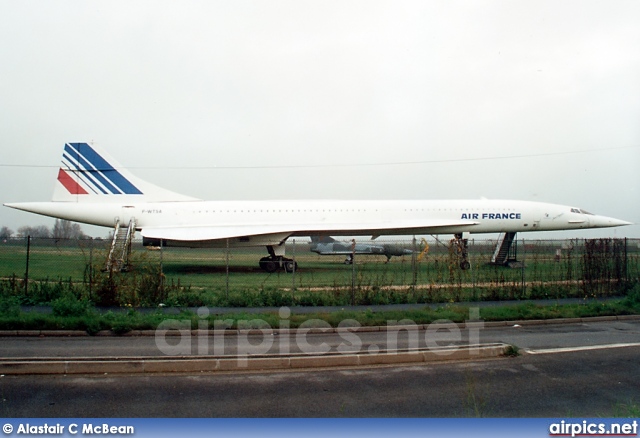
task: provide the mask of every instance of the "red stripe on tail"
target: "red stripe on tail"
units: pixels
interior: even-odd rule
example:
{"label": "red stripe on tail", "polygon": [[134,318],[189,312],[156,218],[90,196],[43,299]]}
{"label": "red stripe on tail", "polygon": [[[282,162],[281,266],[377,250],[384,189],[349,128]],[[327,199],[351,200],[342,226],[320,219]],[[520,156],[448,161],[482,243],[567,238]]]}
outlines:
{"label": "red stripe on tail", "polygon": [[81,187],[72,177],[61,168],[60,167],[58,176],[58,180],[71,194],[76,195],[82,195],[89,193]]}

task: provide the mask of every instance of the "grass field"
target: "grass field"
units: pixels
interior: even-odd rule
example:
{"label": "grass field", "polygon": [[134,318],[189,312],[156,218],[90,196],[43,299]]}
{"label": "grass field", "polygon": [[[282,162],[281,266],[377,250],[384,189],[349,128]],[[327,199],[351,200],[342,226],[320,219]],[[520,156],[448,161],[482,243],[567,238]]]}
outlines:
{"label": "grass field", "polygon": [[[357,257],[355,265],[345,265],[343,256],[320,256],[310,252],[306,243],[287,248],[287,254],[299,263],[296,273],[266,273],[258,267],[258,260],[265,255],[261,248],[229,251],[173,248],[154,251],[135,245],[131,261],[133,267],[129,272],[111,273],[102,271],[107,255],[107,243],[98,241],[75,241],[33,240],[28,251],[24,239],[0,243],[0,330],[33,329],[78,329],[93,333],[103,330],[124,333],[133,329],[153,329],[168,317],[158,306],[183,307],[180,319],[190,319],[194,328],[201,322],[200,316],[185,307],[238,307],[238,313],[223,316],[235,325],[257,319],[277,323],[278,313],[246,314],[242,307],[334,306],[421,303],[443,303],[433,310],[427,307],[406,311],[362,312],[342,311],[290,316],[291,328],[312,320],[320,320],[335,326],[347,318],[365,326],[409,319],[419,324],[444,319],[463,323],[469,316],[469,305],[460,303],[487,300],[509,301],[504,306],[480,308],[480,318],[487,321],[640,314],[639,241],[625,241],[623,245],[606,242],[576,242],[570,245],[563,241],[529,241],[522,245],[518,259],[525,262],[515,269],[488,265],[493,249],[492,245],[476,244],[470,246],[471,270],[459,270],[459,258],[444,245],[434,245],[420,261],[414,256],[395,257],[387,264],[384,256]],[[572,305],[537,305],[517,302],[524,299],[551,299],[581,297],[580,302]],[[53,313],[25,312],[20,305],[49,305]],[[95,306],[120,306],[130,310],[115,312],[98,311]],[[153,313],[136,311],[140,307],[157,307]],[[617,297],[604,302],[595,298]],[[411,241],[401,242],[410,247]]]}
{"label": "grass field", "polygon": [[[619,295],[639,280],[639,259],[638,240],[624,241],[624,246],[599,242],[588,252],[583,240],[567,245],[567,241],[526,241],[521,244],[518,259],[525,263],[514,269],[489,265],[494,245],[474,242],[469,247],[470,270],[460,270],[458,257],[445,245],[433,245],[421,260],[415,256],[394,257],[387,264],[385,256],[357,256],[355,265],[344,265],[344,256],[320,256],[309,251],[308,244],[287,245],[287,256],[294,257],[300,268],[294,273],[266,273],[258,267],[258,260],[266,254],[262,248],[223,250],[172,248],[152,251],[135,244],[132,258],[132,270],[109,277],[101,271],[107,256],[108,243],[103,241],[59,241],[44,239],[31,241],[28,253],[28,286],[25,301],[36,304],[57,295],[50,290],[55,284],[68,283],[94,302],[103,293],[113,294],[110,304],[133,305],[168,303],[178,305],[266,305],[291,304],[320,305],[408,303],[582,297],[605,297]],[[4,282],[3,290],[23,291],[27,268],[27,247],[23,238],[0,244],[0,277]],[[412,242],[407,240],[399,243],[411,248]]]}

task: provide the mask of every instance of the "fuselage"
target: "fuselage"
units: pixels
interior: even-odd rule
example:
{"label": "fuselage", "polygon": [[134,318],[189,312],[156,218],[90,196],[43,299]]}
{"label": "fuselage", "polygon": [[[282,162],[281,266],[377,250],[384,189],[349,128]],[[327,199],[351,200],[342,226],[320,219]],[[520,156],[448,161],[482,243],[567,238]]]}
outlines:
{"label": "fuselage", "polygon": [[[42,202],[6,204],[11,207],[40,214],[98,226],[113,227],[115,222],[126,223],[134,217],[137,230],[148,228],[187,228],[228,226],[243,227],[262,226],[272,224],[285,224],[291,228],[290,236],[307,236],[323,231],[336,235],[395,235],[418,234],[483,233],[565,230],[619,226],[629,224],[624,221],[591,214],[574,207],[538,202],[510,200],[392,200],[372,201],[328,200],[275,200],[271,201],[217,201],[97,203],[81,202]],[[384,230],[366,224],[388,224]]]}

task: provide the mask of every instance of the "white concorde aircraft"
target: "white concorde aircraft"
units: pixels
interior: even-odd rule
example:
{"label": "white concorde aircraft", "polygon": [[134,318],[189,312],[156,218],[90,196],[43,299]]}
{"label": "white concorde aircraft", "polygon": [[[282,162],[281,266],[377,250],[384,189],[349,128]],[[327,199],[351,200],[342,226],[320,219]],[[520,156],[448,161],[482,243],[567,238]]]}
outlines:
{"label": "white concorde aircraft", "polygon": [[463,233],[487,233],[564,230],[622,226],[630,222],[592,214],[579,208],[538,202],[507,200],[268,200],[246,201],[206,201],[179,194],[159,187],[134,176],[103,151],[86,143],[65,143],[52,202],[6,203],[8,207],[62,219],[106,227],[131,223],[146,241],[169,246],[198,247],[243,247],[266,246],[270,256],[260,259],[260,266],[270,272],[280,269],[292,270],[296,264],[284,257],[285,242],[289,237],[319,235],[379,236],[384,235],[454,234],[460,240]]}

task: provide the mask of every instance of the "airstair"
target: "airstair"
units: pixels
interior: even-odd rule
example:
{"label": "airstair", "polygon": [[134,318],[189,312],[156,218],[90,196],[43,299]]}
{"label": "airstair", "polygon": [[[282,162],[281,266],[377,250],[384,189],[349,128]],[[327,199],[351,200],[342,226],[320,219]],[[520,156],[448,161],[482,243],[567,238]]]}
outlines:
{"label": "airstair", "polygon": [[131,245],[135,230],[135,219],[131,218],[127,227],[125,227],[120,225],[120,220],[116,220],[113,238],[106,264],[105,270],[109,272],[114,271],[118,272],[127,270],[129,266],[129,258],[131,251]]}
{"label": "airstair", "polygon": [[496,247],[490,263],[492,265],[514,267],[520,266],[517,260],[517,243],[515,240],[516,232],[507,232],[505,233],[501,233],[498,239]]}

